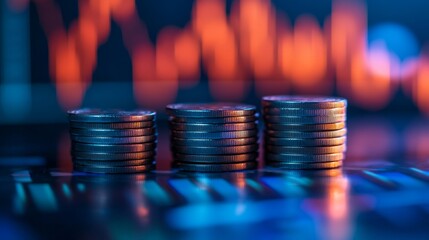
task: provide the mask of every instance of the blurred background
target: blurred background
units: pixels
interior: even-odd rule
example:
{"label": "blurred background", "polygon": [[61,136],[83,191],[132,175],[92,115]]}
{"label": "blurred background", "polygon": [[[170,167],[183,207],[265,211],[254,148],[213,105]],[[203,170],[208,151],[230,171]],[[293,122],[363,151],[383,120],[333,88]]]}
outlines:
{"label": "blurred background", "polygon": [[136,108],[143,107],[162,111],[165,104],[181,101],[191,102],[204,101],[234,101],[258,104],[261,96],[271,94],[308,94],[345,96],[349,99],[351,113],[392,112],[396,114],[429,114],[429,62],[425,47],[429,40],[429,32],[426,27],[429,17],[425,12],[429,5],[425,0],[400,1],[382,0],[372,1],[350,0],[345,1],[279,0],[253,0],[249,1],[231,0],[138,1],[130,0],[91,0],[69,1],[47,0],[2,0],[1,4],[0,49],[0,123],[66,122],[65,110],[82,107]]}
{"label": "blurred background", "polygon": [[[425,0],[398,1],[329,0],[184,0],[180,1],[90,0],[69,1],[51,0],[2,0],[0,6],[0,124],[3,134],[1,154],[14,155],[30,151],[54,157],[68,156],[67,110],[83,107],[118,108],[124,109],[149,108],[159,111],[159,119],[165,119],[164,106],[169,103],[182,102],[232,101],[260,105],[261,96],[273,94],[308,94],[346,97],[349,101],[348,115],[349,119],[348,158],[407,158],[425,160],[429,157],[429,131],[426,118],[429,113],[429,54],[427,50],[429,35],[427,30],[429,2]],[[168,158],[168,129],[160,134],[161,148],[167,150],[164,157]],[[53,131],[58,124],[61,130]]]}

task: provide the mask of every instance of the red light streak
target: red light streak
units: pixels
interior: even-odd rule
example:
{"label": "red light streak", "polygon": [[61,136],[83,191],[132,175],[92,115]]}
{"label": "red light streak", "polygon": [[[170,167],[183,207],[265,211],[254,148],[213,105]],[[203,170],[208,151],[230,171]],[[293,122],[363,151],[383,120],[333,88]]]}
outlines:
{"label": "red light streak", "polygon": [[[50,73],[57,87],[58,99],[65,109],[79,107],[97,64],[97,50],[109,37],[112,19],[120,26],[124,43],[131,57],[135,98],[139,104],[151,107],[161,107],[175,99],[179,88],[196,85],[200,74],[200,61],[208,76],[211,95],[220,100],[239,100],[245,97],[252,85],[249,79],[255,79],[255,87],[258,94],[287,93],[291,88],[294,92],[327,94],[337,88],[340,94],[347,97],[354,103],[368,109],[380,109],[387,105],[398,86],[403,86],[423,112],[429,113],[429,69],[425,55],[417,59],[417,68],[404,74],[400,69],[407,67],[407,62],[401,63],[381,45],[366,47],[367,26],[366,7],[358,0],[334,1],[331,16],[326,19],[323,27],[311,16],[305,15],[298,17],[294,26],[289,26],[287,16],[277,13],[269,0],[237,0],[233,2],[230,15],[226,15],[226,4],[224,0],[196,0],[190,22],[182,29],[167,27],[158,33],[156,44],[150,43],[145,25],[139,18],[134,0],[79,0],[79,15],[67,30],[62,22],[61,11],[53,0],[32,0],[36,5],[42,26],[48,38]],[[24,0],[9,1],[16,10],[29,3]],[[394,71],[400,72],[404,76],[398,77]],[[398,80],[412,83],[397,84]]]}

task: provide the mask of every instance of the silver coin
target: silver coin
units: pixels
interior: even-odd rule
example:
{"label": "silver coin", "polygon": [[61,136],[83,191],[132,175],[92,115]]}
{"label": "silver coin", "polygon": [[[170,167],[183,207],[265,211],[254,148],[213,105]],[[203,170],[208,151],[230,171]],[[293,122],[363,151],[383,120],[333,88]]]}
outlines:
{"label": "silver coin", "polygon": [[127,160],[119,161],[95,161],[84,159],[73,159],[73,163],[75,164],[87,166],[102,167],[118,167],[131,166],[135,166],[153,164],[154,160],[153,158],[150,158],[146,159]]}
{"label": "silver coin", "polygon": [[74,166],[74,170],[77,171],[93,173],[108,174],[132,173],[139,173],[146,172],[150,171],[154,169],[154,165],[152,164],[136,166],[116,167],[99,167],[83,165],[75,164]]}
{"label": "silver coin", "polygon": [[148,128],[126,129],[100,129],[80,128],[73,128],[69,130],[72,135],[86,136],[89,137],[127,137],[144,136],[153,135],[157,133],[156,128]]}
{"label": "silver coin", "polygon": [[196,155],[201,154],[206,155],[204,154],[215,155],[240,154],[250,153],[253,152],[257,152],[259,147],[258,144],[253,144],[249,145],[237,146],[215,147],[199,147],[177,146],[172,146],[172,148],[173,152],[177,153],[186,154],[191,154]]}
{"label": "silver coin", "polygon": [[342,115],[322,116],[312,116],[314,117],[308,116],[303,117],[285,116],[278,116],[264,115],[264,119],[267,123],[286,124],[314,124],[331,123],[342,122],[346,121],[346,115]]}
{"label": "silver coin", "polygon": [[289,146],[304,146],[302,147],[309,146],[334,146],[344,144],[346,143],[346,137],[328,138],[319,138],[309,139],[287,138],[280,138],[266,137],[264,142],[270,145]]}
{"label": "silver coin", "polygon": [[248,161],[250,162],[236,163],[230,163],[220,164],[222,163],[214,164],[199,164],[193,163],[175,162],[173,163],[173,167],[177,168],[183,171],[204,172],[217,172],[238,171],[257,169],[257,162],[255,161]]}
{"label": "silver coin", "polygon": [[273,153],[278,154],[276,153],[285,154],[325,154],[338,153],[342,153],[346,151],[346,146],[344,143],[343,145],[331,146],[310,147],[282,146],[278,146],[270,145],[266,144],[265,147],[267,153]]}
{"label": "silver coin", "polygon": [[172,116],[179,117],[226,117],[249,116],[253,116],[256,112],[256,107],[252,105],[239,104],[235,103],[190,103],[186,104],[171,104],[166,106],[167,113]]}
{"label": "silver coin", "polygon": [[72,153],[73,158],[78,159],[84,159],[94,161],[116,161],[131,160],[142,159],[151,158],[155,158],[156,154],[156,152],[152,150],[152,151],[137,152],[127,153],[116,153],[94,152],[92,151],[88,152],[72,151],[71,155]]}
{"label": "silver coin", "polygon": [[180,146],[213,147],[234,146],[236,146],[254,144],[258,142],[258,138],[254,137],[250,137],[248,138],[244,138],[222,139],[190,139],[172,138],[171,141],[172,145]]}
{"label": "silver coin", "polygon": [[266,154],[265,155],[265,160],[268,161],[293,162],[291,163],[304,163],[321,162],[325,162],[340,161],[344,159],[346,154],[342,153],[322,154],[321,155],[303,154],[276,154],[268,153]]}
{"label": "silver coin", "polygon": [[337,122],[337,123],[315,124],[280,124],[266,123],[266,129],[270,130],[279,131],[288,131],[307,132],[328,131],[339,130],[344,129],[346,126],[345,122]]}
{"label": "silver coin", "polygon": [[258,120],[259,116],[260,115],[256,113],[255,115],[244,116],[232,117],[220,117],[204,118],[200,118],[180,117],[171,117],[169,118],[171,122],[178,123],[192,123],[213,124],[220,124],[233,123],[237,123],[254,122]]}
{"label": "silver coin", "polygon": [[178,131],[172,130],[171,133],[172,137],[176,138],[180,138],[189,139],[189,138],[196,139],[221,139],[240,138],[244,138],[253,137],[257,136],[258,132],[257,130],[234,131],[222,132],[208,132],[186,131]]}
{"label": "silver coin", "polygon": [[263,110],[265,115],[280,116],[324,116],[341,115],[345,115],[346,113],[346,108],[342,108],[320,109],[313,109],[291,108],[283,108],[269,107],[265,107]]}
{"label": "silver coin", "polygon": [[328,138],[334,138],[346,136],[347,132],[346,128],[342,129],[329,131],[311,132],[307,132],[289,131],[284,131],[266,130],[265,132],[265,136],[267,137],[280,138],[288,138],[307,139]]}
{"label": "silver coin", "polygon": [[156,135],[145,136],[129,137],[90,137],[75,135],[71,135],[71,139],[76,142],[84,143],[101,144],[124,144],[141,143],[145,143],[154,142],[158,139]]}
{"label": "silver coin", "polygon": [[181,124],[173,123],[171,121],[170,126],[173,130],[182,131],[194,131],[215,132],[236,131],[240,131],[256,129],[258,125],[257,122],[251,123],[245,123],[223,124],[205,124],[185,123],[187,124],[179,123]]}
{"label": "silver coin", "polygon": [[230,163],[239,162],[256,161],[258,157],[258,152],[253,152],[255,153],[236,154],[228,155],[199,155],[185,154],[175,153],[174,152],[173,157],[176,161],[185,162],[207,163]]}
{"label": "silver coin", "polygon": [[132,144],[117,145],[109,144],[95,144],[79,143],[73,142],[72,145],[72,151],[96,152],[115,153],[141,152],[155,150],[156,148],[156,143],[152,143]]}
{"label": "silver coin", "polygon": [[130,122],[147,121],[151,121],[155,119],[156,113],[152,111],[142,110],[132,111],[112,110],[90,109],[81,109],[75,110],[68,111],[69,119],[70,121],[79,122],[103,123],[122,122]]}
{"label": "silver coin", "polygon": [[343,98],[325,97],[320,97],[314,96],[316,97],[306,96],[289,96],[286,95],[282,96],[266,96],[262,98],[262,103],[264,107],[269,107],[292,108],[313,108],[317,109],[332,108],[342,108],[347,106],[347,100]]}
{"label": "silver coin", "polygon": [[155,126],[155,122],[153,121],[145,121],[143,122],[124,122],[104,123],[98,123],[78,122],[69,122],[71,128],[76,128],[95,129],[135,129],[146,128],[150,128]]}
{"label": "silver coin", "polygon": [[284,169],[322,169],[337,168],[342,166],[342,161],[331,161],[333,162],[328,162],[308,163],[299,163],[279,162],[270,162],[265,165],[272,167]]}

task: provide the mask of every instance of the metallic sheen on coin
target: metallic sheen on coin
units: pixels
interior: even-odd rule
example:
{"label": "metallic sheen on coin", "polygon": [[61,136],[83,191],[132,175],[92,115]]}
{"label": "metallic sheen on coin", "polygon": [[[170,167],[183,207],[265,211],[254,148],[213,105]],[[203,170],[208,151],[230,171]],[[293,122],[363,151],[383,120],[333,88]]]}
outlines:
{"label": "metallic sheen on coin", "polygon": [[173,123],[192,123],[213,124],[234,123],[241,123],[254,122],[258,120],[259,116],[260,115],[256,114],[255,115],[231,117],[220,117],[204,118],[174,117],[170,117],[170,121]]}
{"label": "metallic sheen on coin", "polygon": [[99,144],[122,144],[143,143],[154,142],[158,139],[156,135],[147,136],[127,137],[90,137],[75,135],[71,135],[71,139],[76,142],[84,143]]}
{"label": "metallic sheen on coin", "polygon": [[124,122],[104,123],[98,123],[78,122],[70,122],[70,127],[73,128],[97,129],[132,129],[147,128],[154,127],[155,125],[154,121],[146,121],[142,122]]}
{"label": "metallic sheen on coin", "polygon": [[329,131],[311,132],[286,131],[282,131],[266,130],[265,133],[266,137],[283,138],[288,138],[307,139],[328,138],[333,138],[342,137],[346,135],[347,131],[347,129],[343,128],[345,129]]}
{"label": "metallic sheen on coin", "polygon": [[323,154],[338,153],[342,153],[346,151],[346,146],[344,143],[343,145],[333,146],[310,147],[298,147],[290,146],[292,147],[286,146],[281,146],[265,145],[268,154],[269,153],[290,154]]}
{"label": "metallic sheen on coin", "polygon": [[257,122],[253,122],[255,123],[245,123],[223,124],[201,124],[189,123],[183,124],[185,123],[178,124],[174,123],[170,123],[170,125],[173,130],[184,131],[194,131],[215,132],[235,131],[239,131],[257,129]]}
{"label": "metallic sheen on coin", "polygon": [[69,130],[72,135],[86,136],[89,137],[128,137],[143,136],[152,135],[156,134],[156,129],[154,128],[148,128],[126,129],[99,129],[79,128],[73,128]]}
{"label": "metallic sheen on coin", "polygon": [[322,116],[311,116],[300,117],[286,116],[276,116],[266,115],[265,114],[264,119],[267,123],[284,124],[318,124],[329,123],[344,122],[346,119],[346,115],[342,115]]}
{"label": "metallic sheen on coin", "polygon": [[290,162],[293,163],[306,163],[321,162],[325,162],[340,161],[344,159],[346,154],[342,153],[322,154],[321,155],[303,154],[276,154],[268,153],[266,154],[265,155],[265,160],[268,161]]}
{"label": "metallic sheen on coin", "polygon": [[75,151],[82,151],[89,152],[93,151],[96,152],[117,153],[139,152],[150,151],[155,149],[156,147],[156,143],[131,144],[121,145],[97,144],[77,143],[73,143],[72,146],[72,150]]}
{"label": "metallic sheen on coin", "polygon": [[155,151],[134,152],[118,153],[95,152],[91,151],[87,152],[81,152],[75,151],[77,152],[72,152],[72,156],[76,159],[85,159],[93,161],[113,161],[132,160],[139,159],[154,158],[156,154]]}
{"label": "metallic sheen on coin", "polygon": [[220,155],[237,154],[241,154],[254,152],[258,150],[258,146],[257,144],[254,144],[250,145],[237,146],[217,147],[195,147],[183,146],[185,147],[179,146],[172,146],[172,150],[175,152],[185,154],[195,154],[193,155],[201,154],[206,155],[204,154],[215,155]]}
{"label": "metallic sheen on coin", "polygon": [[245,138],[257,136],[258,132],[257,130],[234,131],[222,132],[213,132],[181,131],[174,131],[174,129],[171,133],[173,137],[178,138],[186,138],[184,139],[190,138],[205,139],[203,138],[214,139],[221,139],[240,138]]}
{"label": "metallic sheen on coin", "polygon": [[205,147],[217,147],[232,146],[236,146],[254,144],[258,142],[258,138],[256,137],[251,137],[247,138],[243,138],[223,139],[190,139],[172,138],[171,140],[172,144],[176,145],[177,146],[184,146]]}
{"label": "metallic sheen on coin", "polygon": [[256,152],[252,153],[241,154],[223,155],[195,155],[185,154],[175,153],[173,154],[173,158],[177,161],[186,162],[207,163],[214,163],[212,164],[221,163],[228,163],[241,162],[254,161],[258,158],[258,154],[259,153]]}
{"label": "metallic sheen on coin", "polygon": [[287,124],[279,123],[275,124],[271,123],[266,123],[267,127],[268,130],[283,131],[298,131],[305,132],[322,131],[326,131],[339,130],[345,128],[345,122],[337,122],[337,123],[315,124]]}
{"label": "metallic sheen on coin", "polygon": [[303,108],[316,109],[337,108],[347,107],[347,100],[343,98],[325,97],[316,97],[294,96],[289,96],[286,95],[282,96],[267,96],[263,97],[262,102],[263,106],[266,107],[292,108]]}
{"label": "metallic sheen on coin", "polygon": [[252,105],[239,104],[235,103],[204,103],[200,104],[191,103],[187,104],[171,104],[166,106],[167,113],[173,116],[178,117],[197,117],[201,118],[220,117],[225,117],[250,116],[256,114],[256,107]]}
{"label": "metallic sheen on coin", "polygon": [[266,137],[264,142],[270,145],[289,146],[334,146],[344,144],[346,141],[346,137],[330,138],[321,138],[309,139],[287,138],[282,138]]}
{"label": "metallic sheen on coin", "polygon": [[81,109],[75,110],[68,111],[69,120],[75,122],[80,122],[103,123],[126,122],[151,121],[155,119],[156,113],[152,111],[141,110],[133,111],[112,110],[90,109]]}

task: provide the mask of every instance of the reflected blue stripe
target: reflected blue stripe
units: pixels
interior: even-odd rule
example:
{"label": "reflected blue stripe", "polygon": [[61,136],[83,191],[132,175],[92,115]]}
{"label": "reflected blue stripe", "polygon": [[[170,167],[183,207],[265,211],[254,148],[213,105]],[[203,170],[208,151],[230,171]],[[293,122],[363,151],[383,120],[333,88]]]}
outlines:
{"label": "reflected blue stripe", "polygon": [[0,157],[0,166],[33,166],[44,165],[46,161],[45,160],[44,158],[40,157]]}
{"label": "reflected blue stripe", "polygon": [[208,185],[209,187],[213,189],[219,194],[226,200],[233,200],[238,198],[239,197],[238,190],[237,188],[225,180],[223,179],[209,179],[208,181],[207,179]]}
{"label": "reflected blue stripe", "polygon": [[70,188],[66,183],[63,183],[62,185],[62,189],[65,196],[69,199],[71,199],[72,195]]}
{"label": "reflected blue stripe", "polygon": [[259,192],[262,192],[263,190],[263,189],[262,185],[255,181],[251,179],[246,179],[246,183],[253,188]]}
{"label": "reflected blue stripe", "polygon": [[169,184],[180,194],[189,202],[206,202],[211,201],[211,199],[205,189],[198,188],[198,187],[189,180],[185,179],[173,179],[169,181]]}
{"label": "reflected blue stripe", "polygon": [[171,199],[167,193],[159,184],[154,181],[150,180],[142,182],[142,188],[145,195],[153,202],[162,205],[167,205],[171,204],[172,200]]}
{"label": "reflected blue stripe", "polygon": [[16,214],[23,214],[25,210],[26,198],[26,196],[24,188],[22,184],[21,183],[17,183],[15,184],[16,194],[13,200],[13,209]]}
{"label": "reflected blue stripe", "polygon": [[40,211],[45,212],[51,212],[56,211],[58,207],[57,202],[55,198],[55,196],[49,184],[30,184],[29,187],[30,192],[32,196],[33,201],[34,201],[36,206]]}
{"label": "reflected blue stripe", "polygon": [[286,179],[274,177],[263,177],[261,180],[269,187],[273,189],[275,191],[284,196],[301,196],[304,194],[304,190],[299,186],[295,183],[291,182]]}
{"label": "reflected blue stripe", "polygon": [[186,229],[186,230],[223,225],[251,223],[278,218],[290,218],[296,216],[299,208],[296,203],[285,200],[269,200],[265,201],[257,202],[233,203],[205,204],[189,205],[171,210],[167,215],[167,220],[170,226],[177,229]]}

